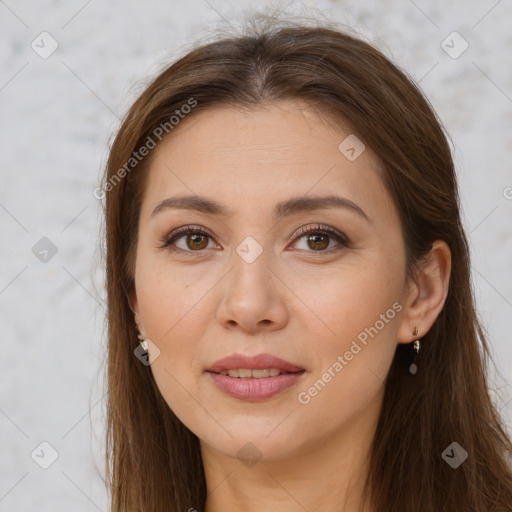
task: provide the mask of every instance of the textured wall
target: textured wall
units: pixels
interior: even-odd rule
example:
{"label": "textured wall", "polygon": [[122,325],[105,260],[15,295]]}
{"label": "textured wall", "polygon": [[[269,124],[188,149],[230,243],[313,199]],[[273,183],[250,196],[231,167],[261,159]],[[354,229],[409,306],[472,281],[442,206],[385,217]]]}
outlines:
{"label": "textured wall", "polygon": [[[226,21],[233,24],[250,2],[214,0],[146,1],[126,0],[26,1],[0,0],[0,174],[0,223],[1,229],[0,302],[3,354],[0,365],[2,380],[0,403],[1,450],[0,511],[107,510],[107,497],[102,481],[103,392],[100,366],[103,348],[102,333],[104,294],[97,254],[100,208],[93,194],[105,159],[108,138],[151,72]],[[475,291],[482,320],[487,328],[501,376],[495,379],[496,397],[510,424],[512,416],[512,345],[510,341],[512,309],[512,30],[512,3],[504,1],[439,1],[378,0],[324,2],[279,2],[289,12],[301,14],[320,12],[320,17],[349,24],[377,45],[420,82],[453,139],[465,221],[471,242]],[[37,465],[52,463],[52,448],[58,452],[58,459],[46,471]],[[251,2],[253,8],[271,4]],[[455,30],[463,37],[449,36]]]}

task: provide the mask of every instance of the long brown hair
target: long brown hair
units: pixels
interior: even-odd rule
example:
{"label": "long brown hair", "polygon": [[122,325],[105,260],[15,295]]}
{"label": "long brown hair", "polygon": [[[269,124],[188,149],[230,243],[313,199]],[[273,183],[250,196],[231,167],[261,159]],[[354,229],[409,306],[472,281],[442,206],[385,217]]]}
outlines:
{"label": "long brown hair", "polygon": [[[448,295],[443,309],[430,331],[424,336],[417,362],[420,371],[413,377],[406,370],[406,345],[398,345],[386,382],[383,407],[371,449],[366,496],[375,512],[512,511],[512,476],[507,454],[512,444],[488,392],[487,375],[490,350],[475,311],[471,287],[468,244],[461,222],[456,178],[448,139],[429,103],[407,75],[370,44],[333,26],[274,22],[262,28],[253,23],[246,32],[197,47],[165,69],[147,87],[127,113],[111,147],[102,188],[105,199],[106,255],[106,280],[108,299],[108,362],[106,369],[108,383],[106,465],[112,512],[204,510],[207,492],[198,438],[179,421],[160,394],[151,371],[133,355],[138,341],[129,299],[134,287],[134,265],[140,207],[152,154],[135,162],[132,155],[165,126],[165,136],[172,136],[177,110],[191,117],[195,112],[221,105],[245,107],[287,99],[306,101],[335,122],[350,122],[359,138],[375,152],[382,163],[383,179],[399,211],[405,239],[409,277],[428,254],[434,240],[445,240],[450,247],[453,265]],[[441,455],[454,441],[468,453],[467,459],[454,470]]]}

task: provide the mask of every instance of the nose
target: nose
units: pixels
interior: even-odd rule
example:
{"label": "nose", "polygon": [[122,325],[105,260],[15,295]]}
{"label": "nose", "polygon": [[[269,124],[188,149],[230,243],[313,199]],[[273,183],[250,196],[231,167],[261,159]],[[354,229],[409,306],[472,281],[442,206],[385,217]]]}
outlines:
{"label": "nose", "polygon": [[255,261],[250,262],[246,261],[236,253],[233,254],[232,269],[223,281],[221,290],[222,298],[219,303],[216,315],[219,323],[227,329],[240,329],[247,333],[255,333],[259,331],[269,331],[282,329],[288,323],[289,313],[286,303],[287,288],[280,280],[276,271],[271,268],[269,258],[264,250]]}

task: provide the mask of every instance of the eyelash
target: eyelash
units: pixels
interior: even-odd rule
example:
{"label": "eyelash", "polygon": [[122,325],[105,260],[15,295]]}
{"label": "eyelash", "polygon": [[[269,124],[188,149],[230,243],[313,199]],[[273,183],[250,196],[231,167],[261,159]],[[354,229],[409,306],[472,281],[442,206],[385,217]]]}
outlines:
{"label": "eyelash", "polygon": [[[173,243],[184,235],[195,234],[201,234],[213,239],[213,236],[205,229],[200,226],[194,226],[188,225],[177,229],[161,240],[162,244],[158,248],[166,248],[173,252],[192,253],[196,253],[204,252],[204,249],[195,251],[191,250],[185,250],[178,248],[170,248]],[[289,240],[299,239],[308,234],[313,233],[318,233],[327,235],[333,238],[339,243],[341,247],[350,247],[350,241],[344,234],[333,228],[328,226],[318,224],[314,226],[306,226],[300,229],[291,236]],[[325,250],[314,251],[312,250],[307,252],[322,254],[329,254],[339,249],[339,247]]]}

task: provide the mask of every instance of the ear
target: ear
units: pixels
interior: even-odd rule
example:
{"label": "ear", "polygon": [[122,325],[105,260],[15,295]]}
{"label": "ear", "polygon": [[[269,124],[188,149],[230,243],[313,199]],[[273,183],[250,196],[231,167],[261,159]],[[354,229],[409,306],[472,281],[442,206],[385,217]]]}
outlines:
{"label": "ear", "polygon": [[[398,332],[398,343],[408,343],[425,335],[431,328],[444,306],[448,292],[451,272],[451,252],[445,241],[437,240],[433,244],[429,255],[415,275],[415,279],[411,279],[409,286],[409,292],[405,301],[403,314]],[[416,326],[418,330],[418,336],[413,335]]]}

